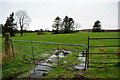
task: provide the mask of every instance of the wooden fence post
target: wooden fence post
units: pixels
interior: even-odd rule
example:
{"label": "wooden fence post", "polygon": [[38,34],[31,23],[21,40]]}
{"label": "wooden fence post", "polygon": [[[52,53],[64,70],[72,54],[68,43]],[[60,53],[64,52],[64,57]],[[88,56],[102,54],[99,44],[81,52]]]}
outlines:
{"label": "wooden fence post", "polygon": [[6,54],[10,54],[11,53],[10,40],[10,35],[11,34],[7,33],[5,35],[5,52]]}

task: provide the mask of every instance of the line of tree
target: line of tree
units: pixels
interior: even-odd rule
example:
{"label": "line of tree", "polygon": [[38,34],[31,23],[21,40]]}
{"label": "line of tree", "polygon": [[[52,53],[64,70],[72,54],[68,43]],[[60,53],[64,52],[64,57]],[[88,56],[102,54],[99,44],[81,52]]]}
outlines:
{"label": "line of tree", "polygon": [[74,23],[75,23],[73,19],[74,18],[68,18],[70,17],[66,16],[65,17],[63,20],[63,22],[61,18],[58,17],[60,16],[56,17],[52,26],[53,27],[53,31],[55,34],[64,33],[69,33],[73,32],[75,28]]}
{"label": "line of tree", "polygon": [[[2,24],[1,23],[0,27],[2,27],[2,34],[4,38],[5,34],[6,33],[10,33],[10,36],[15,36],[16,32],[18,32],[17,28],[19,27],[20,29],[21,36],[23,36],[23,32],[26,27],[29,26],[29,25],[31,21],[31,20],[28,15],[26,11],[24,11],[20,10],[16,12],[14,16],[14,13],[12,12],[9,17],[8,16],[4,25]],[[76,25],[74,20],[72,19],[74,18],[69,18],[68,16],[64,16],[66,17],[62,20],[59,16],[57,17],[56,17],[52,26],[53,27],[53,31],[55,34],[64,33],[69,33],[74,32],[75,28],[79,26],[74,26]],[[101,23],[98,19],[94,24],[92,31],[93,32],[101,32],[101,24],[99,23]],[[15,15],[15,20],[14,18]]]}

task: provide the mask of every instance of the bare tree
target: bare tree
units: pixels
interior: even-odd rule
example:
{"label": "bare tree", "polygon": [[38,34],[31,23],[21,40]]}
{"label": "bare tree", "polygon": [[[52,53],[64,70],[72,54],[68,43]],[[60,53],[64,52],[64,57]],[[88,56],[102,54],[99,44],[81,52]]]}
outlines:
{"label": "bare tree", "polygon": [[17,23],[19,26],[21,30],[21,36],[23,36],[23,29],[29,26],[29,24],[31,21],[31,20],[28,15],[26,11],[20,10],[15,13],[15,18],[17,22]]}
{"label": "bare tree", "polygon": [[81,24],[77,22],[75,23],[74,24],[74,30],[80,29],[81,28]]}

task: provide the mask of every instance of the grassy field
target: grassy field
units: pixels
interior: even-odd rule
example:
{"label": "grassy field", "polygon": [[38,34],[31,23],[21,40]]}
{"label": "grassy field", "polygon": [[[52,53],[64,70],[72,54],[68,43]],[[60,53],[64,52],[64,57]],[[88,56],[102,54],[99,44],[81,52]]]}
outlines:
{"label": "grassy field", "polygon": [[[82,44],[88,46],[88,36],[92,37],[105,38],[118,37],[118,33],[116,32],[102,32],[98,33],[86,32],[73,33],[69,34],[51,34],[50,32],[46,32],[45,35],[37,35],[37,33],[25,33],[24,36],[20,36],[20,34],[17,34],[16,37],[11,37],[12,40],[19,40],[32,41],[49,42],[59,43],[76,44]],[[72,72],[72,74],[71,75],[71,71],[74,71],[70,68],[66,69],[68,70],[62,68],[62,67],[55,68],[51,71],[49,72],[52,74],[47,75],[46,78],[57,78],[61,76],[64,76],[64,78],[74,78],[76,74],[77,75],[81,75],[81,74],[86,78],[117,78],[118,76],[118,69],[114,66],[117,66],[113,64],[111,65],[106,65],[109,66],[113,66],[109,68],[96,69],[96,68],[89,69],[80,73],[76,72]],[[3,63],[5,67],[3,67],[3,77],[7,77],[13,74],[21,72],[28,71],[28,72],[24,73],[24,75],[28,75],[26,74],[30,71],[28,70],[32,67],[28,67],[31,65],[27,65],[23,63],[24,61],[19,59],[19,63],[17,63],[18,61],[16,60],[9,60],[11,61],[3,62]],[[112,39],[114,40],[95,40],[90,41],[90,45],[93,46],[93,45],[104,46],[114,46],[118,45],[118,40]],[[90,52],[97,53],[118,53],[118,48],[108,47],[104,48],[90,48]],[[112,54],[103,54],[105,55],[94,54],[93,56],[93,54],[89,56],[92,58],[118,58],[118,55]],[[99,60],[94,59],[91,61],[96,62],[118,62],[118,59],[108,59],[110,60],[102,59],[97,59]],[[53,45],[42,44],[41,46],[51,48],[57,47],[55,44],[55,46]],[[32,45],[29,43],[17,43],[17,42],[13,44],[28,46],[28,45]],[[62,48],[67,49],[75,49],[75,48],[67,46],[61,46]],[[91,64],[89,65],[96,66],[105,66],[103,65],[95,64]],[[33,44],[33,45],[38,47],[40,45],[36,44]],[[21,75],[17,77],[24,77],[22,73]],[[30,54],[32,53],[27,53],[23,52],[23,54]],[[23,49],[27,50],[30,48],[25,48]],[[16,46],[16,53],[17,51],[18,50]],[[3,41],[4,43],[4,39],[3,37]],[[37,54],[35,55],[39,55],[41,54]],[[21,70],[21,71],[19,70],[20,68]],[[83,48],[78,48],[81,49]],[[50,52],[49,50],[48,52]],[[45,55],[44,57],[46,57]],[[43,51],[44,53],[44,50]]]}

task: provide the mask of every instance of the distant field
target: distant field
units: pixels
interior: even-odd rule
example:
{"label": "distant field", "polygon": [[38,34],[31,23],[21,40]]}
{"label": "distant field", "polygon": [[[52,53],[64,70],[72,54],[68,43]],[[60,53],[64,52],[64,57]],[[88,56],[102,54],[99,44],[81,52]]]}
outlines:
{"label": "distant field", "polygon": [[[88,36],[93,37],[105,37],[103,38],[107,37],[105,38],[110,37],[118,37],[118,33],[116,32],[104,32],[96,33],[88,32],[90,33],[86,32],[72,33],[74,34],[70,33],[72,34],[51,34],[50,32],[46,32],[47,35],[37,35],[37,33],[24,33],[24,36],[21,37],[20,34],[17,34],[16,37],[12,37],[13,40],[21,40],[32,41],[36,41],[49,42],[64,43],[78,44],[82,44],[87,45],[87,40]],[[107,43],[105,44],[114,45],[112,44],[117,44],[117,40],[113,40],[111,44]],[[102,43],[100,42],[96,44],[99,44],[100,44]],[[97,43],[94,43],[95,44]]]}
{"label": "distant field", "polygon": [[[73,33],[69,34],[52,34],[49,32],[45,32],[46,35],[37,35],[37,33],[24,33],[24,36],[20,36],[20,34],[16,34],[16,37],[11,37],[12,40],[19,40],[32,41],[49,42],[59,43],[76,44],[82,44],[88,46],[88,35],[89,37],[102,38],[111,38],[118,37],[118,32],[95,32],[97,33],[88,32],[90,33],[86,32]],[[110,70],[106,68],[105,71],[103,68],[103,70],[99,70],[99,71],[96,69],[91,69],[87,70],[92,72],[93,73],[85,72],[88,74],[84,74],[84,76],[89,78],[94,77],[92,78],[96,77],[105,78],[111,77],[115,78],[117,77],[116,73],[117,75],[117,68],[114,67],[109,69],[111,70],[109,71],[106,70]],[[96,46],[94,45],[103,46],[116,46],[118,45],[118,41],[117,39],[115,40],[116,39],[111,40],[107,39],[109,40],[95,40],[90,41],[90,45],[93,46],[93,45]],[[90,52],[99,53],[116,53],[118,52],[118,48],[114,48],[108,47],[109,48],[105,47],[107,48],[92,48],[91,47]],[[107,54],[108,55],[104,54],[106,55],[90,55],[90,57],[93,57],[98,58],[103,57],[105,58],[109,56],[111,58],[116,58],[119,56],[112,54],[114,55],[109,54],[111,55]],[[48,77],[54,77],[58,75],[62,75],[60,74],[54,74],[52,75],[48,75]],[[106,61],[110,62],[114,61],[113,62],[119,61],[117,59],[115,60],[113,59],[112,61],[111,59]],[[45,46],[48,47],[53,47],[53,45],[43,45],[45,48]],[[104,60],[94,60],[92,61],[99,62]],[[31,44],[29,44],[23,43],[24,44],[21,44],[26,46]],[[33,45],[39,46],[39,44],[35,44]],[[14,43],[17,44],[17,45],[22,43]],[[100,65],[93,65],[96,66],[102,66]],[[68,48],[68,46],[65,46],[65,48]],[[71,73],[69,72],[67,73],[65,74],[69,75],[68,73]],[[9,70],[8,71],[10,74],[9,75],[11,74]],[[104,76],[102,73],[104,71]],[[95,74],[99,74],[100,75],[95,75]],[[3,75],[7,76],[6,74]],[[7,68],[6,66],[5,70]],[[3,41],[4,43],[4,38]],[[110,73],[112,74],[109,74]]]}

